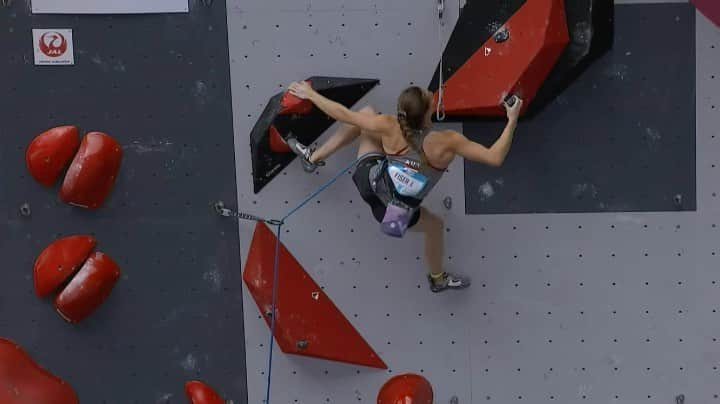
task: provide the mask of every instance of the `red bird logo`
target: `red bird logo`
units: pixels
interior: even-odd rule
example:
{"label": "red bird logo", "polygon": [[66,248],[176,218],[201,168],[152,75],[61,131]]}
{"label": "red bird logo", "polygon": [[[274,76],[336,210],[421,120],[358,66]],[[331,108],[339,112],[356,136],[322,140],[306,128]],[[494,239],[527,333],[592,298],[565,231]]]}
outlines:
{"label": "red bird logo", "polygon": [[51,31],[43,34],[40,39],[39,45],[41,52],[49,57],[58,57],[63,55],[67,50],[67,41],[63,35],[58,32]]}

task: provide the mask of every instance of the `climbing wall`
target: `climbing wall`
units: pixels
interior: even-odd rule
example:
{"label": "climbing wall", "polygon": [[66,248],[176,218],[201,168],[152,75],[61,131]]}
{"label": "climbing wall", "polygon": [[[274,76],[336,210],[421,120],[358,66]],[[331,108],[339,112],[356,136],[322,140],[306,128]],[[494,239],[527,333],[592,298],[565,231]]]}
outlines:
{"label": "climbing wall", "polygon": [[[236,199],[225,3],[219,0],[210,9],[192,1],[190,14],[135,16],[32,16],[27,3],[20,1],[0,10],[0,47],[5,55],[0,60],[0,123],[0,258],[0,336],[14,340],[29,352],[40,364],[72,384],[82,403],[184,403],[183,383],[190,379],[203,379],[238,404],[246,401],[244,365],[241,287],[237,280],[238,236],[234,224],[217,218],[212,209],[213,201]],[[103,130],[115,137],[123,147],[122,166],[113,191],[101,210],[87,211],[60,203],[56,188],[46,189],[32,179],[25,168],[24,150],[34,136],[51,126],[73,123],[85,131]],[[78,325],[68,325],[56,314],[51,300],[38,300],[33,291],[32,268],[36,256],[55,238],[77,233],[96,235],[99,249],[117,261],[123,275],[108,299],[93,315]],[[32,62],[32,28],[73,28],[76,66],[36,67]],[[33,214],[22,218],[19,208],[28,202]]]}
{"label": "climbing wall", "polygon": [[[421,373],[434,385],[437,403],[447,403],[454,394],[461,403],[671,403],[682,393],[690,404],[718,402],[720,362],[717,345],[720,338],[717,264],[720,233],[716,219],[720,210],[716,186],[716,157],[720,151],[719,87],[720,31],[699,14],[696,21],[697,131],[697,210],[688,212],[641,213],[465,215],[462,160],[455,161],[427,204],[446,219],[446,268],[473,276],[474,287],[462,292],[433,295],[426,287],[420,237],[411,233],[404,241],[383,237],[347,175],[289,219],[280,238],[390,367],[384,371],[274,353],[271,403],[372,403],[384,380],[403,372]],[[275,2],[232,0],[228,5],[239,208],[268,217],[280,217],[352,160],[351,149],[336,155],[316,176],[303,173],[297,160],[256,196],[252,192],[248,134],[269,96],[291,81],[315,74],[379,78],[383,82],[362,101],[390,113],[399,90],[411,83],[427,85],[441,48],[433,2],[400,1],[334,2],[327,1]],[[249,403],[262,404],[268,379],[268,330],[250,295],[244,292]],[[253,224],[240,223],[241,251],[244,259],[251,239]],[[457,3],[449,2],[448,25],[440,35],[446,40],[457,15]],[[618,7],[643,7],[652,19],[653,4],[623,5]],[[455,202],[449,211],[441,203],[447,195]]]}

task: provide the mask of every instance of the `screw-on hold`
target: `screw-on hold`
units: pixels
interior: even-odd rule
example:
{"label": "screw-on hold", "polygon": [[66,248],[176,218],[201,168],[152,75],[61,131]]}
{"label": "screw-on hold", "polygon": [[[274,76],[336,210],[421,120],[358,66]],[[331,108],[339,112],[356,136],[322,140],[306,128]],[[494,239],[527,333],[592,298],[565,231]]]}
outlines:
{"label": "screw-on hold", "polygon": [[676,404],[684,404],[685,402],[685,397],[682,393],[681,395],[676,396]]}
{"label": "screw-on hold", "polygon": [[459,404],[459,400],[457,396],[453,396],[450,400],[450,403],[448,404]]}
{"label": "screw-on hold", "polygon": [[681,194],[676,194],[673,199],[675,206],[675,207],[679,209],[682,208],[683,198]]}
{"label": "screw-on hold", "polygon": [[297,348],[300,349],[306,349],[308,346],[308,342],[304,340],[301,340],[296,343]]}
{"label": "screw-on hold", "polygon": [[507,27],[503,27],[503,28],[496,32],[494,36],[494,39],[496,43],[500,43],[504,42],[508,40],[510,36],[509,31]]}
{"label": "screw-on hold", "polygon": [[272,317],[272,313],[273,312],[269,311],[265,313],[267,317]]}
{"label": "screw-on hold", "polygon": [[443,200],[443,204],[446,209],[449,210],[452,208],[452,199],[450,196],[446,196]]}
{"label": "screw-on hold", "polygon": [[31,209],[29,204],[27,203],[23,203],[20,208],[20,212],[21,216],[26,217],[30,217],[31,215]]}

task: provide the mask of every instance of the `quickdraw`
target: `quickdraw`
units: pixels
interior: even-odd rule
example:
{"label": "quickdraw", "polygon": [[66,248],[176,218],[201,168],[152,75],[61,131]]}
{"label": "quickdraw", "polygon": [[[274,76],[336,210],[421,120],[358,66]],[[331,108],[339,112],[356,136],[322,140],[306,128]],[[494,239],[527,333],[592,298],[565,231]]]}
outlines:
{"label": "quickdraw", "polygon": [[443,104],[444,98],[444,85],[443,72],[444,68],[443,63],[443,55],[444,51],[443,46],[443,32],[444,22],[445,0],[438,0],[437,8],[439,21],[438,28],[438,38],[440,50],[439,78],[438,89],[438,100],[436,108],[436,119],[442,122],[445,118],[445,113]]}
{"label": "quickdraw", "polygon": [[224,217],[233,217],[242,220],[253,221],[258,222],[262,222],[266,223],[270,225],[277,226],[284,224],[284,222],[280,220],[272,219],[266,219],[258,216],[243,212],[233,211],[225,207],[224,203],[222,201],[218,201],[212,206],[217,214]]}

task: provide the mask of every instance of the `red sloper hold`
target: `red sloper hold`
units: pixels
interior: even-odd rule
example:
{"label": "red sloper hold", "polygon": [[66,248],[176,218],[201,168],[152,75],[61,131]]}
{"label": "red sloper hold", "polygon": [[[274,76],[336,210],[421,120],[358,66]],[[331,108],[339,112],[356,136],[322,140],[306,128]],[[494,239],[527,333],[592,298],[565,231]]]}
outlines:
{"label": "red sloper hold", "polygon": [[720,28],[720,1],[716,0],[690,0],[700,12],[704,15],[716,25]]}
{"label": "red sloper hold", "polygon": [[503,26],[509,34],[509,39],[497,42],[494,35],[445,82],[443,106],[447,115],[464,116],[505,116],[505,111],[502,103],[510,94],[515,94],[524,99],[523,111],[527,109],[538,90],[553,68],[569,41],[569,37],[563,0],[528,0]]}
{"label": "red sloper hold", "polygon": [[190,381],[185,383],[185,391],[190,404],[224,404],[225,402],[213,389],[206,384],[200,381]]}
{"label": "red sloper hold", "polygon": [[68,384],[39,366],[21,347],[9,340],[0,338],[0,403],[5,404],[78,404],[78,399],[76,394]]}
{"label": "red sloper hold", "polygon": [[79,268],[87,258],[96,244],[96,240],[93,237],[85,235],[75,235],[56,240],[44,249],[40,254],[35,261],[33,271],[33,280],[35,292],[37,296],[42,297],[46,296],[57,288]]}
{"label": "red sloper hold", "polygon": [[120,145],[109,135],[97,131],[86,134],[76,155],[65,177],[60,193],[60,198],[65,202],[77,206],[94,209],[100,207],[111,190],[116,178],[120,165],[122,153]]}
{"label": "red sloper hold", "polygon": [[[293,95],[289,92],[285,92],[281,100],[281,109],[279,115],[299,114],[303,115],[308,114],[312,111],[313,105],[310,100],[304,100],[297,97]],[[310,83],[309,80],[305,82]]]}
{"label": "red sloper hold", "polygon": [[68,285],[55,299],[55,307],[59,314],[67,321],[71,323],[78,323],[88,316],[102,304],[109,295],[120,276],[120,270],[116,263],[108,256],[100,252],[95,252],[90,257]]}
{"label": "red sloper hold", "polygon": [[377,399],[377,404],[433,404],[433,391],[429,382],[421,376],[414,374],[406,374],[393,377],[384,384],[379,393]]}
{"label": "red sloper hold", "polygon": [[278,153],[287,153],[291,152],[291,150],[274,125],[271,125],[269,129],[269,143],[271,151]]}
{"label": "red sloper hold", "polygon": [[[385,364],[324,292],[306,272],[287,249],[281,243],[279,254],[279,267],[277,297],[275,312],[276,321],[274,337],[283,352],[355,364],[383,369],[388,369]],[[270,327],[272,308],[273,272],[274,265],[276,237],[264,223],[257,222],[243,274],[243,279],[266,321]]]}
{"label": "red sloper hold", "polygon": [[80,144],[78,129],[73,126],[62,126],[54,128],[48,130],[35,137],[28,146],[26,150],[26,165],[32,177],[45,186],[52,186],[55,182],[62,171],[72,159]]}

